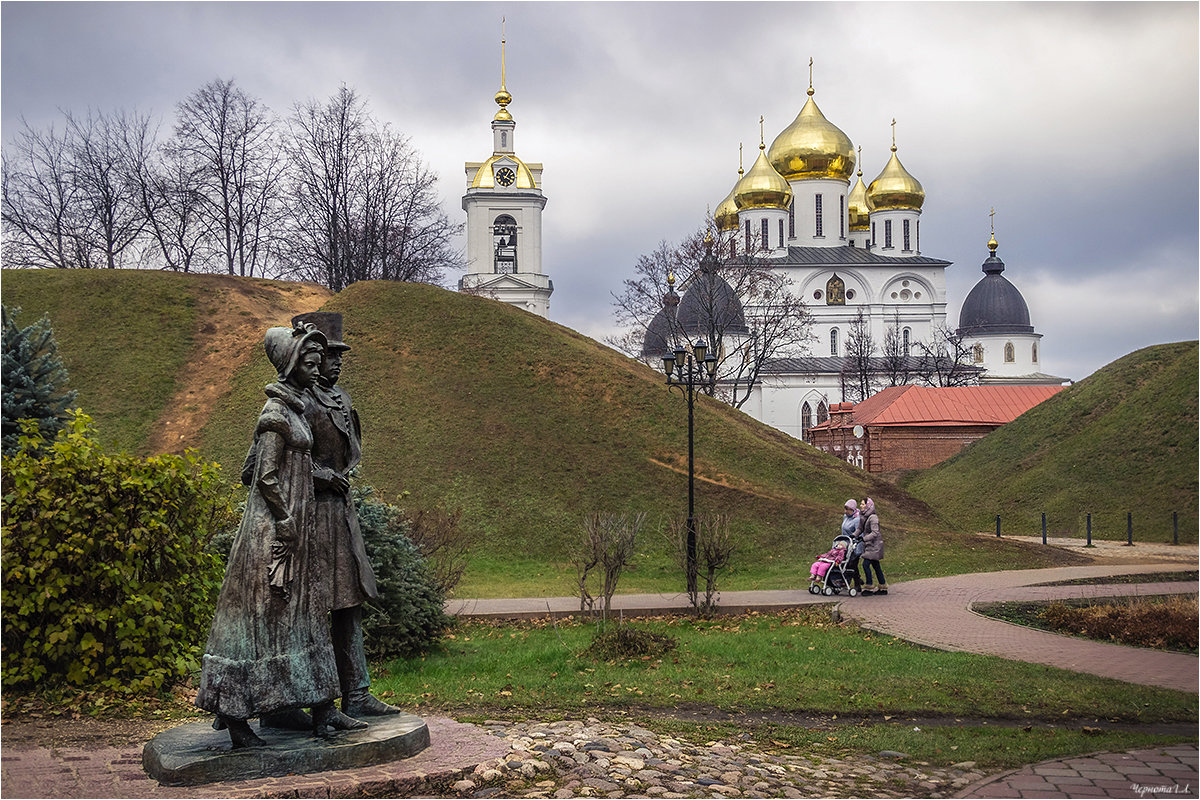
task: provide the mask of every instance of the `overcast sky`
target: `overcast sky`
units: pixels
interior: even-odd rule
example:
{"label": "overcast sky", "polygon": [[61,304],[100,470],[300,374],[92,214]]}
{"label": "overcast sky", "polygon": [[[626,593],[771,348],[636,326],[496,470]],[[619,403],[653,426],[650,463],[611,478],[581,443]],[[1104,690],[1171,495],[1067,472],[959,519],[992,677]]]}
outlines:
{"label": "overcast sky", "polygon": [[803,107],[813,57],[816,98],[825,115],[861,147],[867,183],[886,163],[894,117],[899,156],[927,193],[922,215],[922,254],[948,260],[948,322],[954,328],[964,297],[982,274],[992,206],[1006,276],[1022,291],[1043,341],[1043,368],[1075,380],[1141,346],[1198,337],[1198,7],[1196,3],[638,3],[10,2],[0,4],[0,134],[9,141],[24,118],[39,128],[59,119],[58,108],[151,111],[169,129],[175,104],[213,78],[231,78],[282,116],[298,101],[327,98],[344,82],[366,98],[374,114],[406,133],[439,176],[445,211],[463,221],[464,163],[489,157],[500,59],[501,17],[507,17],[507,77],[519,157],[545,165],[544,266],[555,285],[550,318],[599,339],[612,329],[611,299],[641,254],[699,227],[707,210],[725,198],[737,178],[739,142],[752,165],[763,114],[768,145]]}

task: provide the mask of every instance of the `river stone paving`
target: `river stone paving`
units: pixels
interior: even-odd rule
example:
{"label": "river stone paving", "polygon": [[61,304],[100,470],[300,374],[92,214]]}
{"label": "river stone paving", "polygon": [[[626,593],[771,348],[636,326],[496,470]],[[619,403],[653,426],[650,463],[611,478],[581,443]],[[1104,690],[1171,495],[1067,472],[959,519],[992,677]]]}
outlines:
{"label": "river stone paving", "polygon": [[751,741],[693,741],[661,735],[634,724],[603,722],[591,717],[584,722],[567,720],[547,723],[485,721],[481,727],[510,743],[507,755],[479,764],[473,773],[453,784],[452,791],[463,797],[569,798],[573,797],[670,798],[865,797],[948,797],[985,776],[970,761],[940,769],[893,752],[848,761],[814,756],[766,753]]}

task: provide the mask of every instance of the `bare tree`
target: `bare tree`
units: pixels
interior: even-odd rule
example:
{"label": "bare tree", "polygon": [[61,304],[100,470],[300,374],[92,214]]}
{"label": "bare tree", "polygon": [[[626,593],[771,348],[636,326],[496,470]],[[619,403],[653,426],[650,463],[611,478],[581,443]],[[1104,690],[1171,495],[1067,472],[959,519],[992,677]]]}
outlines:
{"label": "bare tree", "polygon": [[892,324],[886,329],[882,351],[882,371],[881,376],[888,386],[899,386],[906,385],[912,382],[913,361],[904,340],[899,313],[896,311]]}
{"label": "bare tree", "polygon": [[245,276],[268,273],[272,252],[271,230],[278,207],[282,163],[277,128],[269,109],[235,85],[233,80],[215,79],[178,104],[174,138],[168,147],[176,166],[167,174],[187,180],[175,190],[178,202],[189,196],[193,181],[198,178],[204,231],[212,237],[208,247],[223,272]]}
{"label": "bare tree", "polygon": [[323,283],[335,292],[359,280],[380,279],[441,282],[445,268],[457,266],[462,259],[452,250],[451,241],[462,226],[451,224],[437,202],[435,174],[421,162],[406,138],[376,123],[355,91],[343,85],[327,102],[297,105],[288,123],[287,150],[291,180],[287,261],[291,274]]}
{"label": "bare tree", "polygon": [[666,535],[679,566],[687,572],[690,567],[695,570],[695,575],[685,575],[688,587],[697,585],[699,576],[702,571],[706,580],[703,601],[698,594],[689,594],[689,600],[693,608],[700,613],[711,614],[717,609],[719,573],[728,568],[737,550],[735,539],[732,534],[728,514],[696,515],[695,520],[697,559],[689,565],[686,545],[688,529],[686,517],[673,518],[669,524]]}
{"label": "bare tree", "polygon": [[437,589],[447,596],[451,595],[466,569],[470,553],[479,537],[461,525],[462,509],[447,511],[440,509],[428,510],[418,510],[409,516],[410,527],[409,538],[416,545],[431,568],[433,581]]}
{"label": "bare tree", "polygon": [[930,342],[918,342],[916,346],[921,352],[917,368],[919,378],[924,384],[935,387],[952,387],[977,385],[980,370],[971,363],[972,349],[957,333],[943,325],[935,328],[931,333]]}
{"label": "bare tree", "polygon": [[84,227],[77,198],[79,191],[74,179],[73,151],[68,134],[56,132],[53,126],[45,130],[35,130],[23,119],[22,128],[3,157],[2,169],[4,238],[4,263],[11,267],[72,268],[89,266],[83,252]]}
{"label": "bare tree", "polygon": [[[717,378],[705,391],[735,407],[743,406],[770,360],[803,354],[811,338],[811,318],[800,298],[793,294],[786,278],[772,270],[761,252],[753,251],[721,260],[715,254],[730,252],[729,234],[712,235],[703,229],[687,237],[676,247],[664,242],[653,252],[640,258],[635,267],[636,277],[625,281],[623,292],[614,295],[615,316],[624,331],[605,340],[611,345],[656,367],[662,354],[646,350],[646,346],[687,347],[695,337],[705,339],[718,361]],[[675,275],[682,299],[668,283],[667,275]],[[678,306],[663,305],[666,298]]]}
{"label": "bare tree", "polygon": [[15,266],[66,268],[117,267],[124,263],[127,253],[139,239],[145,220],[133,175],[139,167],[134,161],[140,154],[126,148],[125,128],[149,127],[148,117],[90,111],[82,119],[67,112],[61,135],[52,127],[38,132],[25,123],[15,142],[12,155],[4,154],[3,211],[6,262]]}
{"label": "bare tree", "polygon": [[850,324],[846,340],[844,366],[841,374],[842,394],[843,398],[855,403],[863,401],[873,394],[877,380],[875,358],[876,348],[870,331],[868,322],[860,305],[855,317]]}
{"label": "bare tree", "polygon": [[128,248],[138,241],[145,224],[140,195],[134,176],[142,167],[132,161],[143,156],[140,151],[127,149],[127,131],[149,127],[148,117],[120,112],[111,115],[90,111],[81,119],[66,113],[68,139],[72,148],[72,177],[77,189],[76,197],[84,223],[83,234],[89,265],[116,269]]}
{"label": "bare tree", "polygon": [[576,568],[577,589],[581,602],[581,611],[593,610],[596,598],[591,594],[590,579],[593,570],[599,569],[600,592],[602,620],[607,621],[611,608],[611,602],[621,574],[634,555],[636,540],[644,524],[646,515],[642,513],[634,516],[597,514],[584,518],[584,538],[576,545],[572,561]]}
{"label": "bare tree", "polygon": [[205,243],[211,242],[212,232],[209,215],[204,213],[205,207],[203,176],[193,163],[169,145],[154,149],[153,154],[136,176],[147,224],[146,231],[165,269],[187,272],[203,268]]}

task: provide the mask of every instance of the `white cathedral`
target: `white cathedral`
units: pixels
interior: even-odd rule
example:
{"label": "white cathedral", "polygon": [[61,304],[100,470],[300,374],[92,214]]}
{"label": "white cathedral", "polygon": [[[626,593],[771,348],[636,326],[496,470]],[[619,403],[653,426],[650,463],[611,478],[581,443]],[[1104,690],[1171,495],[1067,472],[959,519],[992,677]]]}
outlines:
{"label": "white cathedral", "polygon": [[[830,405],[841,402],[846,338],[861,309],[875,343],[884,341],[888,327],[898,326],[905,351],[947,325],[946,269],[951,262],[922,255],[919,230],[925,190],[898,158],[894,132],[890,158],[878,177],[865,185],[851,139],[820,112],[810,80],[807,101],[793,122],[767,148],[764,141],[753,167],[744,172],[712,215],[722,242],[764,260],[770,269],[786,277],[813,317],[813,355],[777,360],[766,366],[742,409],[757,419],[802,440],[809,426],[826,419]],[[541,213],[547,201],[541,190],[542,164],[523,162],[515,153],[515,122],[507,108],[512,98],[505,87],[504,46],[501,42],[501,87],[494,100],[500,107],[492,122],[493,154],[487,161],[466,163],[467,190],[461,201],[467,216],[467,269],[459,289],[487,295],[546,317],[553,285],[542,266]],[[956,331],[967,345],[983,384],[1058,385],[1065,379],[1041,372],[1041,335],[1035,332],[1022,294],[1005,277],[993,235],[981,279],[963,302]],[[663,320],[656,318],[648,330],[642,356],[654,364],[665,348]],[[688,306],[687,299],[670,295],[660,317]],[[755,323],[753,307],[748,307],[742,330],[748,335]]]}
{"label": "white cathedral", "polygon": [[[801,440],[808,427],[827,418],[830,405],[843,402],[842,383],[847,335],[861,310],[874,342],[884,341],[888,327],[898,327],[904,353],[948,324],[945,270],[950,262],[922,255],[919,223],[926,194],[921,184],[900,162],[894,137],[889,160],[876,178],[865,185],[851,140],[820,112],[810,83],[807,101],[793,122],[767,147],[764,140],[754,165],[740,177],[712,216],[728,259],[740,248],[790,280],[791,290],[805,302],[816,338],[810,356],[769,361],[741,410]],[[993,235],[983,277],[964,301],[956,331],[963,339],[982,384],[1060,385],[1064,379],[1041,372],[1040,336],[1031,325],[1027,305],[1017,288],[999,273],[1004,270]],[[642,355],[650,360],[662,346],[663,320],[648,333]],[[686,292],[682,300],[669,298],[660,316],[688,307]],[[755,328],[754,307],[744,309],[747,330]],[[689,332],[681,311],[679,325]]]}

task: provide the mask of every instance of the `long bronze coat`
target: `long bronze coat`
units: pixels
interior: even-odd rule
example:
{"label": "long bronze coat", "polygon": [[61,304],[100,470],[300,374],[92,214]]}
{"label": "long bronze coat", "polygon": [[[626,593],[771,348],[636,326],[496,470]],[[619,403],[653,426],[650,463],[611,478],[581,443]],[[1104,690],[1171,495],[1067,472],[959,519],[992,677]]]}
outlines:
{"label": "long bronze coat", "polygon": [[[311,449],[312,434],[303,414],[303,396],[284,383],[266,386],[267,400],[257,422],[253,450],[253,478],[242,521],[233,544],[203,659],[197,704],[202,709],[242,720],[290,707],[308,707],[338,698],[340,689],[329,624],[330,601],[324,560],[316,540],[316,506],[313,489]],[[275,587],[270,586],[272,565],[279,560],[272,505],[281,505],[294,520],[297,540],[287,551],[291,573]]]}
{"label": "long bronze coat", "polygon": [[[315,483],[316,505],[316,531],[329,565],[331,609],[336,610],[358,606],[368,599],[378,596],[376,577],[368,559],[356,511],[348,492],[319,479]],[[318,384],[305,393],[305,417],[313,433],[313,461],[318,475],[322,467],[344,476],[361,460],[361,429],[349,395],[344,389],[336,385],[329,387]]]}

